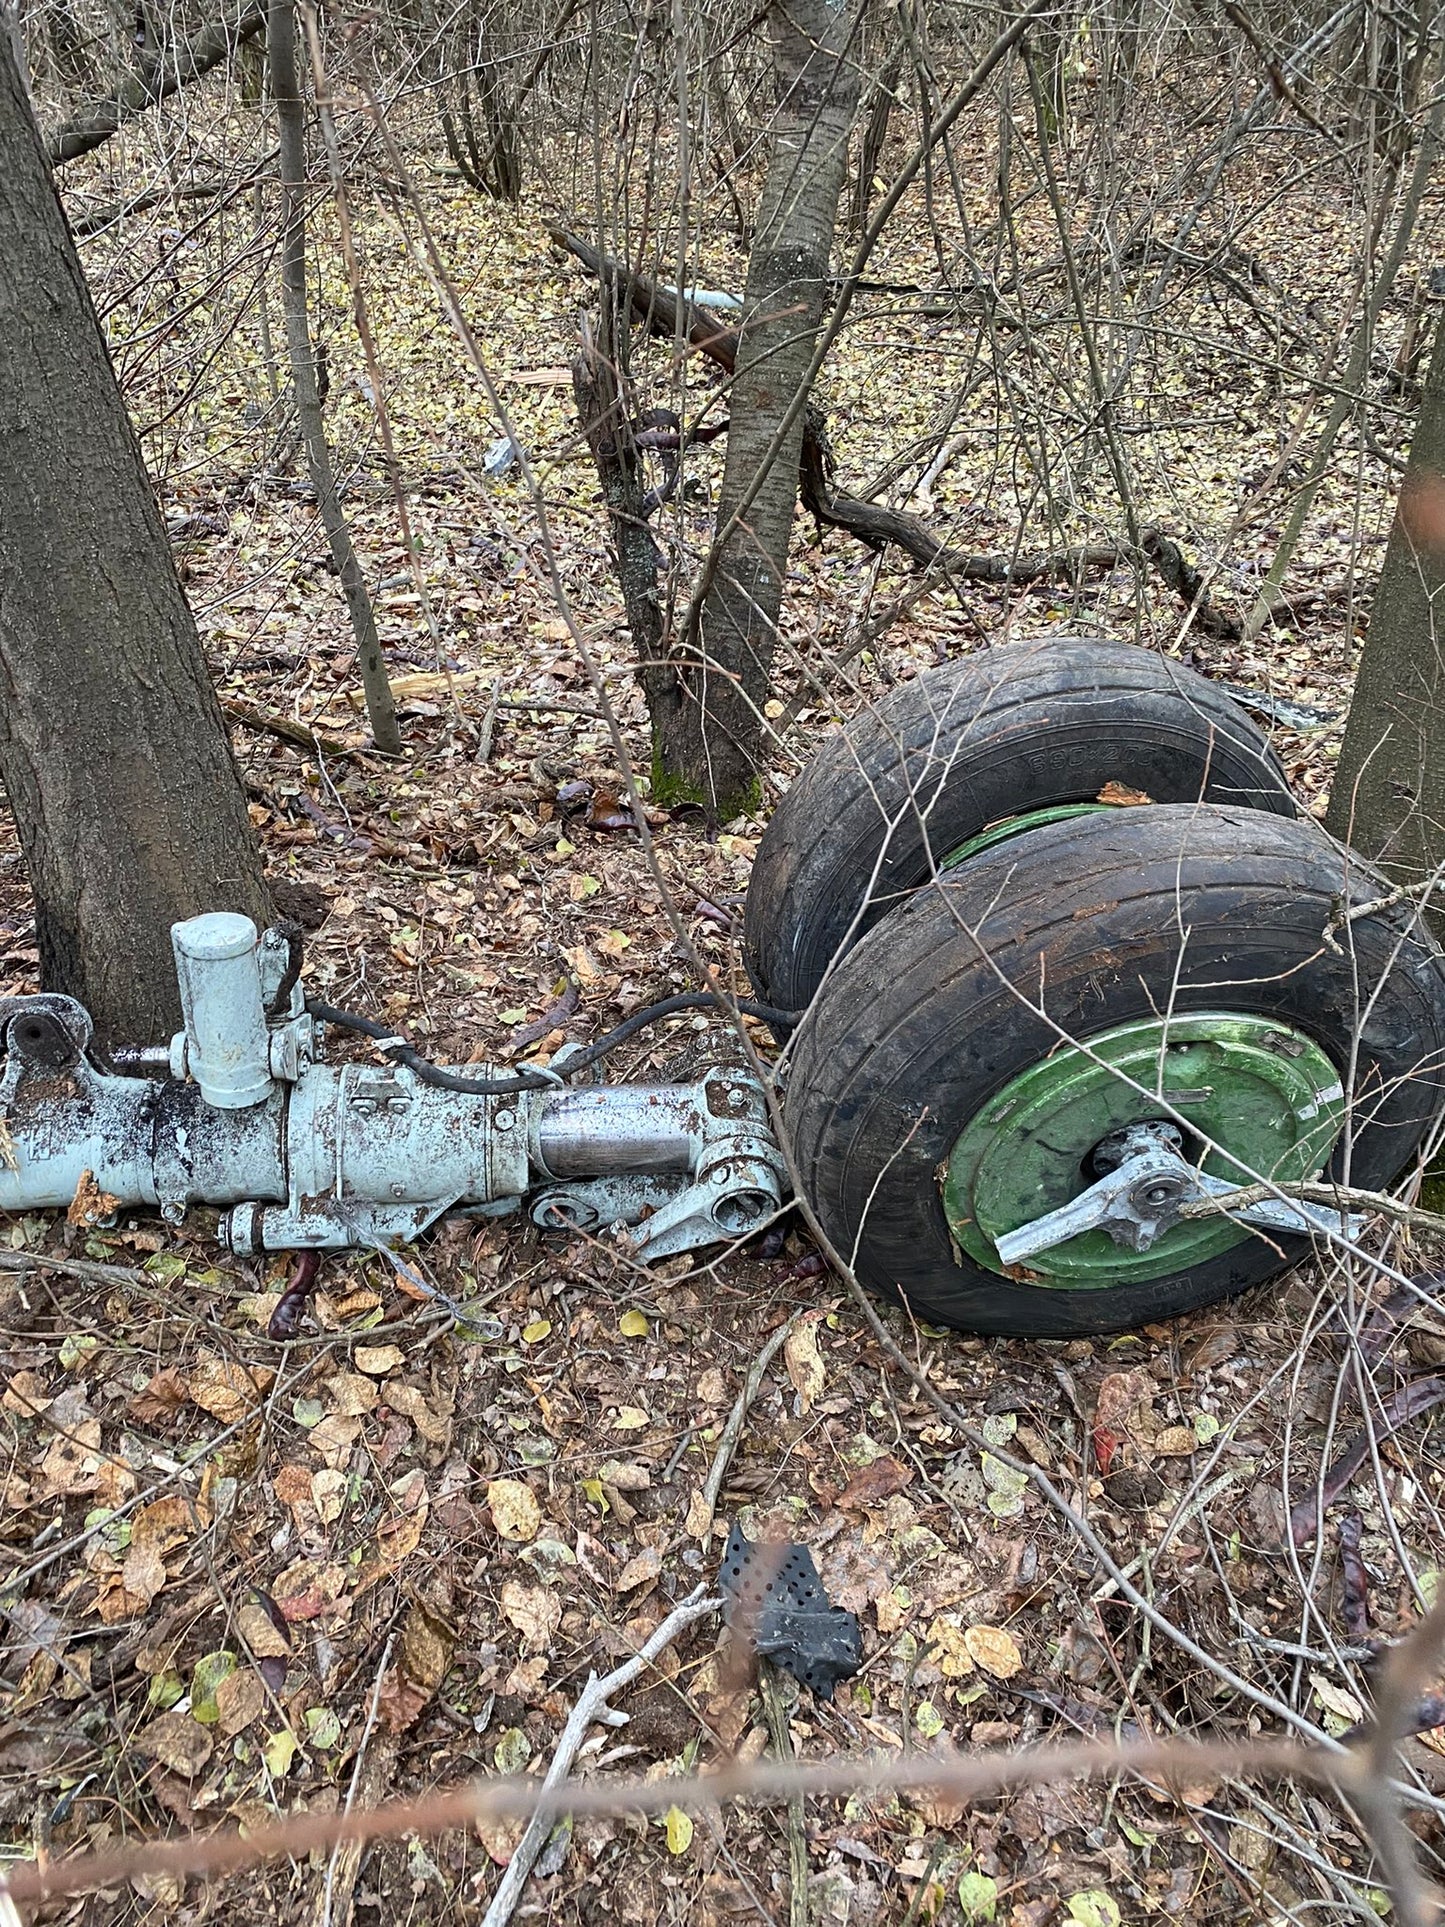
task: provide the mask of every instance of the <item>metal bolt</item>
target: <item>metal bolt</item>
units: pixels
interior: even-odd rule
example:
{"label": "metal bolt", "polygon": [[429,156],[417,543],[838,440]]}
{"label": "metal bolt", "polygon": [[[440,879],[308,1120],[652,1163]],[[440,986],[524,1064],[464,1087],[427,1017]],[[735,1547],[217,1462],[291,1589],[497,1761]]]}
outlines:
{"label": "metal bolt", "polygon": [[509,1110],[499,1110],[495,1115],[493,1120],[494,1128],[501,1132],[511,1131],[515,1123],[515,1114]]}

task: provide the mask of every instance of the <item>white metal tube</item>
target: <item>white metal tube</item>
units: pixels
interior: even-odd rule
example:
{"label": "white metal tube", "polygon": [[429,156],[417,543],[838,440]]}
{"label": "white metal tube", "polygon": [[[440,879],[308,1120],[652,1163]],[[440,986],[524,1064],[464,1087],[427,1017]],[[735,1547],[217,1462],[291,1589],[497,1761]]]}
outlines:
{"label": "white metal tube", "polygon": [[208,1104],[220,1109],[241,1109],[264,1101],[270,1091],[269,1042],[258,959],[258,932],[250,917],[218,911],[172,925],[172,940],[185,1025],[185,1066]]}

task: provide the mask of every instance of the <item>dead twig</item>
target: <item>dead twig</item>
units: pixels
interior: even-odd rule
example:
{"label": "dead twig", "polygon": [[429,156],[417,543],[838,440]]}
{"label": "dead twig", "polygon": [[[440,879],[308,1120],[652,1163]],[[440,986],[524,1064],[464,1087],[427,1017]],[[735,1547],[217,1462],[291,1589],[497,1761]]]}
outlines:
{"label": "dead twig", "polygon": [[796,1314],[772,1335],[754,1360],[722,1431],[701,1496],[707,1509],[709,1528],[716,1509],[722,1486],[736,1449],[749,1409],[756,1398],[764,1376],[797,1321]]}
{"label": "dead twig", "polygon": [[[719,1601],[700,1586],[664,1619],[634,1656],[602,1678],[590,1674],[560,1735],[541,1790],[545,1795],[565,1783],[589,1726],[610,1711],[609,1699],[637,1678],[670,1645],[694,1623],[717,1610]],[[534,1864],[556,1820],[569,1809],[564,1805],[537,1805],[483,1919],[482,1927],[507,1927]]]}

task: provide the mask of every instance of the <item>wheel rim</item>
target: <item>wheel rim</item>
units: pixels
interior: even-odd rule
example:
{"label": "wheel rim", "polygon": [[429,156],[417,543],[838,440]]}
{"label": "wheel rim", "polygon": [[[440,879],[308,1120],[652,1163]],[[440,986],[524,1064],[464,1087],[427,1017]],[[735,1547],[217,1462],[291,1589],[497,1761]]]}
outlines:
{"label": "wheel rim", "polygon": [[[1095,1147],[1117,1129],[1175,1114],[1195,1136],[1183,1154],[1198,1163],[1206,1139],[1217,1147],[1201,1157],[1204,1172],[1243,1183],[1252,1172],[1285,1183],[1319,1175],[1343,1127],[1345,1106],[1339,1073],[1324,1051],[1301,1033],[1268,1018],[1236,1013],[1198,1013],[1121,1026],[1057,1051],[1018,1075],[975,1116],[956,1140],[943,1171],[943,1206],[954,1239],[974,1263],[1005,1276],[993,1240],[1076,1198],[1095,1178],[1088,1162]],[[1030,1282],[1060,1290],[1095,1290],[1158,1278],[1197,1266],[1256,1234],[1222,1217],[1184,1221],[1166,1233],[1146,1252],[1134,1253],[1115,1245],[1103,1229],[1091,1230],[1030,1259],[1024,1275]]]}
{"label": "wheel rim", "polygon": [[977,855],[1035,829],[1111,809],[1116,805],[1092,801],[1052,805],[1021,813],[989,825],[949,853],[938,865],[939,871],[950,871]]}

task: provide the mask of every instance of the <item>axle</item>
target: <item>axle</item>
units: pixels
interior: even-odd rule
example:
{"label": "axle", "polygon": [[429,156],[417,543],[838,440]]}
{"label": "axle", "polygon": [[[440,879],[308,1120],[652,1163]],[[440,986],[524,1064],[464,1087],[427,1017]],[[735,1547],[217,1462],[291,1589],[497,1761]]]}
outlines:
{"label": "axle", "polygon": [[326,1063],[323,1028],[307,1013],[293,940],[240,916],[216,912],[177,924],[171,931],[185,1026],[168,1045],[115,1051],[107,1065],[93,1053],[91,1017],[74,999],[49,993],[0,1001],[0,1210],[68,1206],[83,1184],[107,1195],[112,1208],[149,1203],[174,1223],[195,1203],[224,1208],[223,1235],[235,1251],[377,1245],[410,1240],[451,1210],[500,1215],[518,1208],[529,1191],[538,1224],[587,1229],[629,1224],[634,1248],[646,1259],[749,1233],[777,1209],[785,1193],[784,1169],[759,1083],[744,1071],[715,1069],[691,1085],[649,1086],[523,1088],[508,1070],[467,1065],[461,1077],[504,1087],[487,1096],[440,1087],[404,1064]]}

